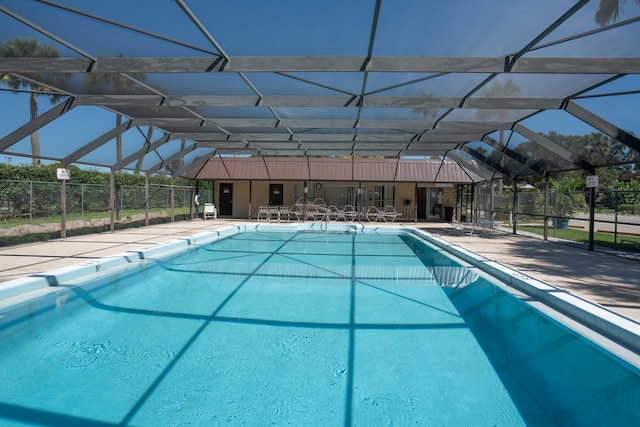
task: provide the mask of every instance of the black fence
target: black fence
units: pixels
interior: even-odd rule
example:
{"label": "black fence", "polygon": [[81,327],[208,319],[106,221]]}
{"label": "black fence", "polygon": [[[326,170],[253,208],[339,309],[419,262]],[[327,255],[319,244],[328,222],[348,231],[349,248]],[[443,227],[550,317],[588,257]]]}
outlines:
{"label": "black fence", "polygon": [[[7,221],[31,221],[35,219],[55,216],[59,216],[62,211],[61,204],[61,182],[11,181],[0,181],[0,220]],[[110,211],[110,187],[105,185],[78,184],[66,183],[66,209],[67,215],[75,215],[81,217],[99,215],[103,212],[107,217]],[[173,186],[155,185],[150,185],[148,191],[149,208],[167,210],[171,208],[171,194],[173,190],[174,208],[190,208],[192,189],[187,186]],[[122,186],[117,185],[115,190],[115,204],[116,218],[123,212],[144,212],[146,208],[147,196],[146,187]]]}
{"label": "black fence", "polygon": [[[515,228],[516,233],[544,235],[544,226],[547,225],[546,231],[548,239],[580,243],[588,243],[590,226],[590,191],[580,192],[550,192],[545,215],[545,196],[543,192],[529,190],[518,192],[517,197],[511,192],[491,192],[489,188],[480,188],[476,194],[475,205],[467,214],[479,221],[500,221],[503,227]],[[640,191],[614,191],[596,190],[595,196],[593,244],[625,250],[640,251]]]}

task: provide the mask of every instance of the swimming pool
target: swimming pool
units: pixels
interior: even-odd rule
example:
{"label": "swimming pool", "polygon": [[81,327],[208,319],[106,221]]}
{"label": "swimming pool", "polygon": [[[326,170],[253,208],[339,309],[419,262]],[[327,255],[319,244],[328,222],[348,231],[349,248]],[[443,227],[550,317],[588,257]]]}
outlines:
{"label": "swimming pool", "polygon": [[2,312],[0,355],[0,425],[269,425],[576,425],[637,425],[640,382],[637,367],[606,352],[532,306],[531,298],[501,283],[491,284],[483,270],[462,259],[455,259],[427,235],[398,229],[343,227],[331,231],[283,226],[260,226],[244,234],[238,227],[83,267],[93,280],[76,287],[84,279],[66,271],[43,278],[58,287],[56,293]]}

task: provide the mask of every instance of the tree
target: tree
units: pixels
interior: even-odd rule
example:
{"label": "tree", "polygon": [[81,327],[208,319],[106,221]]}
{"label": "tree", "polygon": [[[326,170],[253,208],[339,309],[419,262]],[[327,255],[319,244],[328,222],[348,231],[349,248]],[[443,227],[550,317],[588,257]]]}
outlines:
{"label": "tree", "polygon": [[[520,96],[520,88],[513,80],[509,79],[504,81],[494,80],[489,87],[483,90],[479,93],[479,97],[484,98],[512,98]],[[480,120],[493,120],[506,121],[508,118],[511,110],[502,108],[503,109],[479,109],[476,114],[476,117]]]}
{"label": "tree", "polygon": [[[86,83],[87,87],[94,93],[99,94],[124,94],[135,93],[136,83],[125,74],[117,73],[91,73],[87,76]],[[122,159],[122,136],[120,134],[116,136],[116,158],[118,162]],[[134,73],[130,75],[140,81],[144,81],[144,74],[140,73]],[[122,115],[116,112],[116,127],[122,124]]]}
{"label": "tree", "polygon": [[[59,57],[59,52],[55,47],[41,43],[34,38],[23,39],[19,38],[14,38],[5,43],[0,46],[0,56],[12,58],[55,58]],[[32,79],[29,81],[18,78],[10,74],[0,74],[0,82],[10,87],[15,90],[22,88],[27,88],[30,93],[30,120],[34,120],[38,115],[38,96],[45,94],[53,105],[60,99],[61,95],[53,92],[50,88],[39,85],[34,81],[42,81],[41,76],[35,75],[31,75]],[[37,130],[30,135],[33,165],[36,166],[41,166],[40,155],[40,142]]]}
{"label": "tree", "polygon": [[[612,23],[618,20],[620,14],[623,10],[626,5],[627,0],[600,0],[599,6],[597,10],[595,15],[595,19],[596,23],[600,26],[604,26],[610,23]],[[640,0],[633,0],[631,1],[640,7]]]}
{"label": "tree", "polygon": [[[141,88],[137,82],[141,82],[159,92],[166,93],[165,89],[157,85],[147,83],[146,73],[89,73],[85,82],[87,90],[94,94],[102,94],[106,95],[117,94],[121,95],[124,94],[147,93]],[[150,113],[161,111],[161,107],[157,106],[145,106],[143,107],[132,107],[125,109],[130,112],[134,111]],[[116,135],[116,158],[118,162],[123,159],[122,150],[122,134]],[[119,111],[115,111],[116,115],[116,127],[122,125],[123,116]],[[142,158],[140,158],[136,167],[136,174],[138,173],[142,163]],[[152,133],[152,127],[149,127],[146,139],[149,140]],[[116,57],[122,57],[121,54]]]}

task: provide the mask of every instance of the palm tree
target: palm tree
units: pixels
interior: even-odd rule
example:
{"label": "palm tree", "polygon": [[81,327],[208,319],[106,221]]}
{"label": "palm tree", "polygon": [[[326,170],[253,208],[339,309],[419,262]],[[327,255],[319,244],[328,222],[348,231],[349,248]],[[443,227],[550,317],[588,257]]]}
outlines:
{"label": "palm tree", "polygon": [[[18,38],[14,38],[0,45],[0,56],[12,58],[55,58],[59,57],[59,52],[55,47],[40,43],[37,39],[33,38],[24,39]],[[38,95],[44,95],[48,96],[51,103],[54,104],[60,99],[61,95],[52,92],[50,88],[41,86],[34,82],[44,80],[37,75],[31,75],[33,81],[28,81],[21,79],[9,74],[0,74],[0,82],[10,87],[15,90],[22,88],[27,88],[30,93],[30,120],[34,120],[38,115]],[[36,166],[41,166],[40,155],[40,144],[37,130],[30,135],[33,165]]]}
{"label": "palm tree", "polygon": [[[145,73],[89,73],[86,78],[85,84],[88,90],[95,94],[133,94],[142,90],[135,81],[146,83],[147,78]],[[118,162],[122,159],[122,134],[116,135],[116,158]],[[116,127],[122,124],[123,115],[116,111]],[[164,89],[157,85],[148,85],[161,92]],[[152,109],[156,107],[146,107]],[[116,57],[124,56],[121,54]]]}
{"label": "palm tree", "polygon": [[[123,74],[117,73],[91,73],[87,75],[86,84],[93,92],[101,94],[110,94],[115,93],[119,94],[126,93],[131,93],[134,91],[135,83]],[[116,137],[116,158],[118,162],[122,159],[122,135],[118,134]],[[122,115],[117,113],[116,114],[116,127],[122,123]],[[138,75],[134,74],[133,76],[139,79],[144,79],[143,74]]]}
{"label": "palm tree", "polygon": [[[626,4],[627,0],[600,0],[599,6],[596,12],[595,19],[596,23],[600,26],[604,26],[610,23],[617,21]],[[640,0],[633,0],[631,1],[640,7]]]}
{"label": "palm tree", "polygon": [[[511,79],[503,81],[494,80],[489,87],[483,90],[479,94],[479,96],[485,98],[512,98],[520,95],[520,87],[512,80]],[[510,109],[493,109],[487,110],[479,109],[476,114],[477,118],[481,120],[489,120],[494,119],[504,121],[509,117]]]}

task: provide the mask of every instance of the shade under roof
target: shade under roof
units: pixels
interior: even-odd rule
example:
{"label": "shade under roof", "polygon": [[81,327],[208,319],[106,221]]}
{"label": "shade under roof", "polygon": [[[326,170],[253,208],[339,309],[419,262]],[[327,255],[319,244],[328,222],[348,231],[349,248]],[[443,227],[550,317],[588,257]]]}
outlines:
{"label": "shade under roof", "polygon": [[[572,169],[593,173],[597,167],[638,162],[640,152],[639,127],[634,111],[640,96],[640,7],[636,1],[594,0],[542,0],[527,3],[502,0],[444,2],[373,0],[324,0],[320,10],[316,0],[285,1],[159,0],[88,2],[81,0],[0,0],[0,99],[4,113],[0,119],[0,155],[7,159],[39,157],[47,161],[186,176],[214,157],[234,156],[311,158],[320,157],[446,158],[474,167],[478,179],[540,175]],[[564,143],[558,134],[601,138],[612,147],[605,157]],[[39,93],[39,117],[30,119],[29,94]],[[40,154],[34,151],[29,137],[36,131],[40,137]],[[37,41],[36,49],[28,49],[29,39]],[[373,171],[357,171],[365,180]],[[376,172],[387,177],[391,172],[383,168]],[[51,47],[44,56],[42,46]]]}

